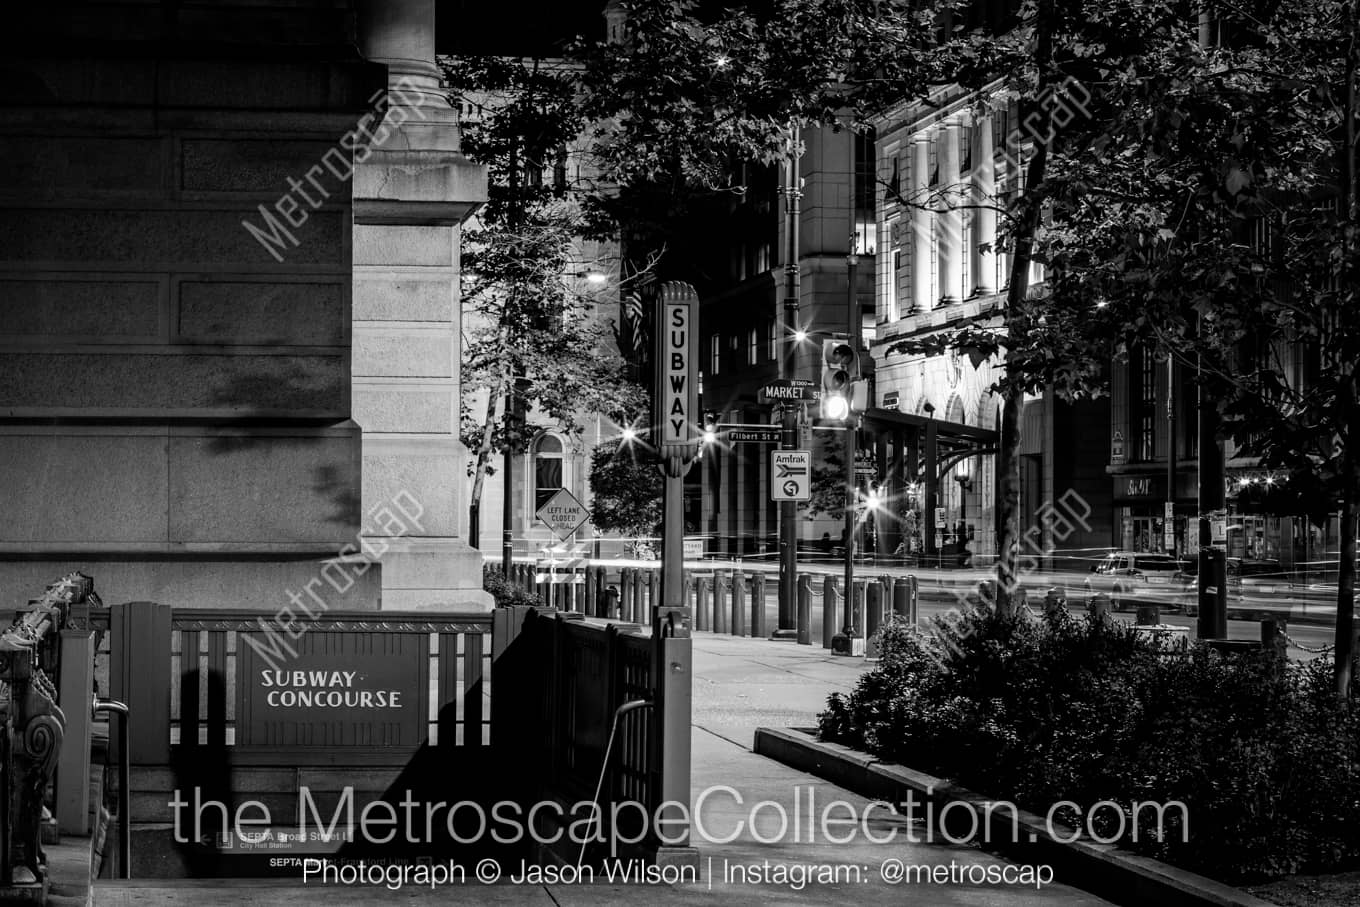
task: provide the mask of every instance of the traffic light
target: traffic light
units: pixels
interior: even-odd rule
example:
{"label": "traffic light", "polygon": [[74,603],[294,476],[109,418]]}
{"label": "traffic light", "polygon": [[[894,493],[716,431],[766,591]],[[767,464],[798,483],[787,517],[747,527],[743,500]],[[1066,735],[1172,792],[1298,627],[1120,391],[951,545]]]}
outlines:
{"label": "traffic light", "polygon": [[854,384],[859,378],[859,368],[858,355],[850,343],[844,340],[828,339],[823,342],[823,355],[820,414],[823,419],[844,420],[850,415]]}
{"label": "traffic light", "polygon": [[717,422],[718,416],[716,412],[712,411],[705,411],[703,416],[704,420],[701,440],[704,445],[708,445],[714,443],[717,439]]}

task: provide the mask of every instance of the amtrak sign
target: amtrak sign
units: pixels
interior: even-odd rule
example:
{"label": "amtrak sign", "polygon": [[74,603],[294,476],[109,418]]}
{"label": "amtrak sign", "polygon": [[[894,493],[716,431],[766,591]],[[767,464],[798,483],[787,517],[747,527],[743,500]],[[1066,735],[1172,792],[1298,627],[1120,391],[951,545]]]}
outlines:
{"label": "amtrak sign", "polygon": [[698,392],[695,370],[697,358],[699,299],[693,287],[686,283],[668,282],[662,285],[656,324],[656,342],[657,382],[653,423],[658,450],[663,461],[673,456],[686,460],[694,455],[699,436],[696,426],[698,419]]}

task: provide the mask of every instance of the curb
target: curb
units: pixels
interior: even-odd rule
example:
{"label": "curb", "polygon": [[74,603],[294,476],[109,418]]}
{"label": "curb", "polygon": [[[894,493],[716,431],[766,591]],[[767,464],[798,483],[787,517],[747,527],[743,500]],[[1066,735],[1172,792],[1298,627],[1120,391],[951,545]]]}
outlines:
{"label": "curb", "polygon": [[[1211,879],[1111,845],[1084,840],[1069,841],[1055,839],[1042,816],[1017,809],[1016,835],[1013,839],[988,841],[984,848],[1051,865],[1060,881],[1129,907],[1154,903],[1162,907],[1276,907],[1270,902]],[[891,802],[926,802],[934,808],[937,826],[946,822],[945,804],[962,801],[973,807],[964,818],[986,815],[986,805],[996,802],[948,781],[897,765],[879,762],[871,756],[841,745],[817,741],[813,735],[796,729],[758,728],[755,733],[754,752],[862,795]],[[948,832],[961,838],[975,822],[967,820]],[[1002,830],[1011,827],[1009,812],[1000,811]],[[1061,833],[1067,826],[1055,827]]]}

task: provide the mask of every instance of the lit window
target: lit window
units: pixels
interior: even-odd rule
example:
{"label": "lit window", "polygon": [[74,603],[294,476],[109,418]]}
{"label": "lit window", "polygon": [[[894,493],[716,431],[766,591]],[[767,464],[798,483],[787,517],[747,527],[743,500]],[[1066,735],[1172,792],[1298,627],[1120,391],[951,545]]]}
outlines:
{"label": "lit window", "polygon": [[718,374],[720,370],[721,356],[721,338],[719,334],[715,334],[710,336],[710,367],[709,372],[714,375]]}
{"label": "lit window", "polygon": [[760,359],[760,342],[758,329],[752,327],[748,333],[748,364],[755,365],[759,363]]}

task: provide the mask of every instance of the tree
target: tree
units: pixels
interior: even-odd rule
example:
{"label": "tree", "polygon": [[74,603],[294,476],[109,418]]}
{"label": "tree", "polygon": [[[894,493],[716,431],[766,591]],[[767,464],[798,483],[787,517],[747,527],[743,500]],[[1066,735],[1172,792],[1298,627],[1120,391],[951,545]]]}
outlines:
{"label": "tree", "polygon": [[1356,258],[1355,151],[1357,30],[1355,3],[1320,2],[1285,11],[1269,4],[1206,3],[1202,39],[1163,40],[1159,54],[1104,88],[1123,113],[1106,129],[1103,158],[1066,160],[1051,178],[1058,204],[1049,235],[1054,304],[1087,313],[1087,324],[1105,332],[1118,352],[1144,346],[1198,368],[1199,383],[1222,415],[1224,431],[1244,454],[1288,474],[1296,501],[1312,498],[1310,510],[1340,512],[1336,638],[1336,692],[1347,697],[1352,684],[1354,567],[1360,420],[1355,364],[1360,354],[1360,326],[1349,316],[1360,284]]}
{"label": "tree", "polygon": [[[490,58],[445,61],[445,71],[460,108],[474,105],[484,112],[480,123],[464,127],[463,150],[489,167],[488,203],[464,237],[463,255],[465,328],[462,440],[475,454],[468,468],[474,482],[470,499],[470,544],[478,545],[482,491],[496,452],[523,452],[534,432],[525,417],[530,410],[545,414],[569,435],[580,435],[582,416],[598,413],[624,423],[642,407],[641,390],[624,379],[622,359],[610,349],[608,329],[585,271],[611,268],[608,262],[586,260],[582,214],[559,177],[568,147],[582,132],[570,75],[557,68]],[[515,408],[508,412],[504,402],[513,399]]]}
{"label": "tree", "polygon": [[590,481],[594,494],[590,507],[591,519],[596,529],[608,532],[616,532],[632,540],[633,551],[641,554],[642,539],[655,535],[663,517],[662,502],[663,479],[648,451],[641,449],[639,444],[614,438],[597,446],[591,453]]}

